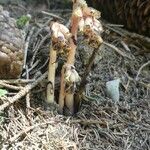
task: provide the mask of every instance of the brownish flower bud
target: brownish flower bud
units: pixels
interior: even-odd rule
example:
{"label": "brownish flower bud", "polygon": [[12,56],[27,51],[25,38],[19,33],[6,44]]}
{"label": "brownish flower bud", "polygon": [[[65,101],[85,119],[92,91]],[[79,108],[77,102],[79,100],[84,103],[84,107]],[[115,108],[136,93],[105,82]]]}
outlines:
{"label": "brownish flower bud", "polygon": [[70,33],[68,28],[62,24],[61,24],[57,22],[52,22],[51,26],[52,36],[52,45],[54,50],[57,50],[57,53],[64,57],[67,56],[69,48],[68,43],[69,45],[69,38],[71,37],[71,33]]}
{"label": "brownish flower bud", "polygon": [[93,48],[98,48],[103,41],[100,35],[91,28],[89,26],[85,26],[84,29],[83,34],[84,32],[85,41],[87,44]]}

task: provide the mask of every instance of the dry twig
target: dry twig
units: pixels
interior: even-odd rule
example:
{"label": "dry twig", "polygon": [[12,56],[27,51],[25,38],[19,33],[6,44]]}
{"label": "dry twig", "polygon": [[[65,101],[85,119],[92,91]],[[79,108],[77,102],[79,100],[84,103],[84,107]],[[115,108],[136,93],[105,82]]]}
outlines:
{"label": "dry twig", "polygon": [[140,74],[143,68],[149,65],[150,65],[150,61],[149,61],[145,63],[140,67],[140,68],[135,79],[137,81]]}
{"label": "dry twig", "polygon": [[0,81],[0,87],[4,87],[10,89],[17,90],[21,90],[23,88],[21,87],[16,86],[12,85],[11,85],[2,81]]}
{"label": "dry twig", "polygon": [[23,97],[31,90],[38,85],[41,81],[47,77],[47,72],[45,73],[35,81],[32,83],[27,85],[17,93],[14,97],[8,98],[7,97],[8,101],[1,105],[0,106],[0,111],[4,110],[5,108],[12,104],[16,101]]}

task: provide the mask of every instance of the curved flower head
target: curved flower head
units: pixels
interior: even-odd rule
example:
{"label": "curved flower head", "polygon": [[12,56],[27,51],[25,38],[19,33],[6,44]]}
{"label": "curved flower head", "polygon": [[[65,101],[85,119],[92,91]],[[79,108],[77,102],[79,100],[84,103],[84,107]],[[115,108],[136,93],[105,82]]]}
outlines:
{"label": "curved flower head", "polygon": [[64,55],[64,56],[68,54],[69,48],[69,40],[71,37],[71,33],[70,33],[68,28],[62,24],[61,24],[57,22],[52,22],[50,28],[51,26],[52,38],[52,45],[54,49],[58,51],[59,54]]}
{"label": "curved flower head", "polygon": [[[103,30],[101,23],[98,19],[101,17],[101,13],[95,9],[87,6],[82,7],[79,5],[78,5],[79,7],[82,11],[83,17],[80,19],[79,24],[79,31],[83,34],[85,38],[85,42],[90,45],[90,46],[95,48],[99,47],[100,43],[103,41],[101,37],[100,38],[100,34],[104,31]],[[79,3],[79,1],[76,2]]]}
{"label": "curved flower head", "polygon": [[66,82],[71,84],[74,83],[79,82],[81,80],[77,72],[78,71],[76,71],[74,66],[69,64],[66,64],[65,67],[65,80]]}
{"label": "curved flower head", "polygon": [[100,33],[95,32],[93,26],[92,28],[89,26],[85,26],[83,32],[83,36],[84,34],[85,40],[84,41],[90,46],[93,48],[98,48],[103,41],[100,35],[98,34]]}
{"label": "curved flower head", "polygon": [[52,36],[53,37],[57,39],[59,39],[64,40],[64,41],[69,39],[71,37],[71,33],[70,33],[68,28],[62,24],[61,24],[57,22],[53,22],[51,26]]}

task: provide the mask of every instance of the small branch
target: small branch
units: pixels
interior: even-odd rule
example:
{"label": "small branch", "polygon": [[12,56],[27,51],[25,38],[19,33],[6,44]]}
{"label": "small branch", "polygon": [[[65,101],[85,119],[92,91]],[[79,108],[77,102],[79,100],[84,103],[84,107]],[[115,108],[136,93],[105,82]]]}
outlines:
{"label": "small branch", "polygon": [[141,46],[144,46],[149,52],[150,50],[150,38],[142,35],[136,34],[138,33],[133,33],[125,30],[125,29],[117,27],[112,27],[107,24],[103,23],[104,26],[109,29],[115,32],[123,37],[127,37],[141,44],[143,45]]}
{"label": "small branch", "polygon": [[[30,94],[29,92],[26,96],[26,104],[27,110],[27,114],[29,114],[30,102]],[[28,65],[26,65],[26,79],[29,79],[29,72]]]}
{"label": "small branch", "polygon": [[85,89],[87,76],[88,76],[91,70],[91,68],[93,64],[98,52],[100,48],[99,46],[98,48],[96,48],[94,49],[92,54],[88,61],[87,65],[86,65],[85,69],[84,73],[85,72],[82,79],[81,80],[80,87],[79,85],[79,90],[76,95],[75,100],[75,107],[77,110],[75,111],[78,111],[82,97],[82,95]]}
{"label": "small branch", "polygon": [[50,16],[54,18],[55,18],[59,19],[63,21],[65,20],[61,17],[55,14],[48,12],[44,11],[40,11],[44,14]]}
{"label": "small branch", "polygon": [[41,66],[34,70],[30,73],[31,75],[35,74],[35,73],[40,71],[48,64],[49,60],[49,59],[48,57],[44,64],[41,65]]}
{"label": "small branch", "polygon": [[103,44],[109,47],[114,50],[119,54],[122,56],[127,58],[131,60],[132,58],[131,57],[127,55],[123,52],[120,50],[115,46],[106,42],[103,42]]}
{"label": "small branch", "polygon": [[106,122],[99,120],[94,120],[90,119],[90,120],[79,119],[77,120],[72,120],[71,122],[72,124],[77,123],[84,125],[88,125],[99,124],[105,126],[107,126],[107,122]]}
{"label": "small branch", "polygon": [[12,79],[8,80],[0,80],[0,83],[13,84],[24,84],[31,83],[35,81],[34,79]]}
{"label": "small branch", "polygon": [[24,56],[24,64],[23,68],[25,69],[26,67],[26,63],[28,50],[30,40],[32,35],[34,31],[34,27],[33,27],[30,32],[28,37],[27,38],[25,45]]}
{"label": "small branch", "polygon": [[[28,68],[28,73],[29,73],[35,68],[36,68],[40,61],[38,60],[30,67],[32,68]],[[24,72],[22,75],[24,78],[27,74],[27,72]],[[24,69],[25,69],[29,66],[26,65]],[[37,71],[36,70],[36,72],[37,72]]]}
{"label": "small branch", "polygon": [[13,86],[15,85],[10,85],[2,81],[0,81],[0,87],[3,87],[14,90],[21,90],[22,88],[23,87]]}
{"label": "small branch", "polygon": [[140,74],[143,68],[149,65],[150,65],[150,61],[147,62],[141,66],[139,70],[135,79],[137,81],[138,81],[138,77]]}
{"label": "small branch", "polygon": [[131,51],[127,44],[123,41],[121,41],[122,46],[124,47],[126,51],[131,52]]}
{"label": "small branch", "polygon": [[135,83],[135,82],[139,82],[138,83],[146,88],[150,89],[150,83],[147,84],[141,81],[137,80],[136,80],[128,75],[126,72],[124,72],[126,75],[129,81],[131,81]]}
{"label": "small branch", "polygon": [[50,37],[49,33],[44,37],[43,38],[40,42],[39,44],[38,42],[33,51],[34,53],[31,60],[30,66],[32,66],[33,65],[36,58],[38,52],[40,48],[46,40]]}
{"label": "small branch", "polygon": [[27,85],[22,89],[14,96],[10,98],[11,97],[7,98],[8,100],[8,102],[3,103],[5,104],[0,105],[0,111],[4,110],[4,109],[12,104],[18,100],[23,97],[31,90],[38,85],[41,81],[47,77],[47,72],[45,73],[34,82],[32,83]]}

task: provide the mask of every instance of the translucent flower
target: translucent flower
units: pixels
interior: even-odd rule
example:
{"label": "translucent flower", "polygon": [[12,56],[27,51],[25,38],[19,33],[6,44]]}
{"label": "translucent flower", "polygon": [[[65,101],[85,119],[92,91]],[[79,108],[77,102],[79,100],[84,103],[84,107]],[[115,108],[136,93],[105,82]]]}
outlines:
{"label": "translucent flower", "polygon": [[69,38],[71,37],[71,33],[70,33],[68,28],[62,24],[61,24],[57,22],[52,22],[51,26],[52,36],[52,43],[53,49],[58,51],[59,54],[61,54],[61,56],[67,56],[69,48]]}
{"label": "translucent flower", "polygon": [[65,81],[68,83],[75,83],[80,81],[81,80],[77,72],[78,71],[76,71],[74,66],[69,64],[66,64],[65,67]]}
{"label": "translucent flower", "polygon": [[71,36],[71,33],[70,33],[68,28],[62,24],[61,24],[57,22],[53,22],[51,26],[52,36],[56,39],[60,39],[62,41],[68,40]]}

